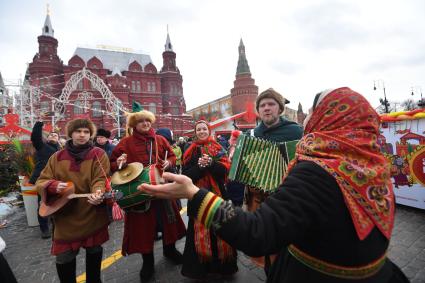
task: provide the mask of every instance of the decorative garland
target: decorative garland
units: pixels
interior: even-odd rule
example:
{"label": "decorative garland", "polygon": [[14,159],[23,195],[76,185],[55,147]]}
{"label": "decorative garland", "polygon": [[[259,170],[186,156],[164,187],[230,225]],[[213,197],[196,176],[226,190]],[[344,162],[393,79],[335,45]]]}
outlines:
{"label": "decorative garland", "polygon": [[415,109],[417,110],[408,111],[404,111],[394,112],[386,114],[383,114],[379,117],[381,117],[381,122],[392,122],[409,120],[413,120],[425,118],[425,109]]}

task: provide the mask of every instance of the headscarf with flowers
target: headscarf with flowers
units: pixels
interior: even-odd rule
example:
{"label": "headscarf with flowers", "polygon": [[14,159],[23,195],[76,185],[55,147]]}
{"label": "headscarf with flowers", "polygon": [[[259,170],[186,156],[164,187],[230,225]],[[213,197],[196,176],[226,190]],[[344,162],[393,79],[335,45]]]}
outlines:
{"label": "headscarf with flowers", "polygon": [[[196,139],[193,142],[185,152],[183,158],[183,165],[188,164],[193,157],[195,155],[200,151],[202,157],[205,154],[212,158],[213,162],[218,162],[226,168],[226,170],[230,170],[230,162],[225,151],[221,145],[211,136],[211,129],[209,123],[203,120],[199,120],[195,125],[195,132],[196,130],[196,126],[200,124],[205,124],[209,130],[209,134],[208,138],[204,140]],[[198,181],[196,184],[204,188],[210,188],[212,192],[221,197],[221,192],[216,180],[213,177],[211,173],[207,170],[203,178]]]}
{"label": "headscarf with flowers", "polygon": [[[195,123],[195,132],[197,125],[202,123],[206,125],[209,131],[209,135],[207,139],[203,140],[195,139],[183,155],[183,165],[189,164],[193,158],[199,154],[202,156],[205,154],[212,158],[213,162],[217,162],[226,168],[227,172],[230,168],[230,162],[225,151],[219,143],[215,141],[211,135],[211,129],[209,123],[203,120],[201,120]],[[213,251],[210,233],[209,229],[195,220],[194,225],[194,238],[196,253],[202,262],[208,262],[212,260],[213,256]],[[206,189],[221,197],[222,193],[219,185],[226,183],[226,177],[222,180],[216,180],[210,170],[207,167],[203,172],[203,177],[195,183],[198,186]],[[229,245],[220,238],[216,236],[217,255],[220,260],[224,262],[230,259],[234,258],[235,252]]]}
{"label": "headscarf with flowers", "polygon": [[379,116],[366,99],[361,95],[348,88],[344,87],[325,93],[311,115],[305,127],[305,134],[297,146],[295,159],[291,162],[288,172],[299,160],[306,160],[311,161],[319,165],[335,178],[340,188],[354,224],[358,237],[362,240],[367,237],[375,225],[389,240],[394,222],[394,196],[390,176],[390,166],[385,157],[380,153],[380,149],[377,143],[377,138],[379,134]]}

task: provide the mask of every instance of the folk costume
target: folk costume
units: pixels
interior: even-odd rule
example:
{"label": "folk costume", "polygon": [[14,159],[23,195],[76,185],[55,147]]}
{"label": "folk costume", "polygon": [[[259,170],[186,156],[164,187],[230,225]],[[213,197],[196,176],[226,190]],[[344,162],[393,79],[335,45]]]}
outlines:
{"label": "folk costume", "polygon": [[[100,282],[100,267],[103,250],[101,245],[109,239],[108,228],[109,221],[105,202],[96,206],[88,203],[87,198],[77,198],[71,200],[53,215],[54,230],[51,254],[56,256],[56,265],[60,282],[75,282],[76,262],[75,258],[80,248],[86,248],[86,262],[87,282]],[[104,173],[109,171],[109,161],[106,153],[102,150],[93,146],[92,141],[80,146],[74,145],[71,138],[66,144],[64,149],[54,154],[49,160],[36,183],[36,188],[40,194],[46,194],[48,203],[55,200],[59,196],[56,189],[59,182],[70,182],[74,185],[76,194],[89,193],[94,193],[98,190],[105,192],[106,177]],[[85,119],[76,119],[67,124],[68,137],[71,137],[72,132],[80,128],[89,128],[92,137],[96,132],[94,124],[90,121]]]}
{"label": "folk costume", "polygon": [[327,93],[316,103],[313,113],[307,120],[305,135],[297,145],[296,156],[289,168],[287,175],[278,191],[266,199],[255,213],[245,212],[206,190],[200,190],[190,202],[188,214],[201,222],[234,247],[252,256],[258,256],[278,253],[278,257],[272,266],[266,282],[314,282],[318,283],[355,282],[369,283],[408,282],[402,271],[386,257],[394,221],[394,196],[390,179],[390,166],[380,151],[376,141],[379,134],[379,116],[366,100],[359,94],[348,88],[341,88]]}
{"label": "folk costume", "polygon": [[[201,279],[205,277],[210,273],[226,275],[230,275],[237,272],[237,254],[235,250],[219,237],[218,237],[209,229],[203,225],[192,216],[189,220],[183,259],[182,275],[196,279]],[[195,140],[186,151],[183,157],[183,169],[182,174],[186,175],[192,179],[193,183],[217,196],[228,199],[224,184],[230,167],[230,162],[222,146],[210,136],[205,140]],[[198,165],[198,160],[204,154],[209,155],[212,159],[211,165],[204,168]],[[205,123],[210,131],[208,123],[204,121],[200,121],[195,124]]]}
{"label": "folk costume", "polygon": [[[136,253],[141,253],[143,257],[143,267],[140,276],[145,279],[149,278],[153,275],[154,269],[154,256],[153,252],[154,244],[157,229],[157,215],[161,217],[163,229],[163,251],[165,256],[170,258],[176,263],[181,263],[181,255],[175,248],[175,242],[185,236],[186,229],[176,204],[175,201],[161,200],[154,200],[148,201],[141,205],[137,205],[126,209],[124,225],[124,233],[122,247],[122,253],[124,256]],[[143,110],[129,114],[128,119],[128,136],[122,139],[113,151],[110,159],[112,172],[118,170],[117,158],[123,154],[127,154],[127,163],[139,162],[146,166],[157,163],[164,159],[167,151],[167,159],[172,166],[175,162],[175,156],[170,146],[164,137],[155,134],[153,127],[147,132],[140,133],[135,129],[139,119],[149,119],[153,124],[155,121],[155,116],[149,111]]]}

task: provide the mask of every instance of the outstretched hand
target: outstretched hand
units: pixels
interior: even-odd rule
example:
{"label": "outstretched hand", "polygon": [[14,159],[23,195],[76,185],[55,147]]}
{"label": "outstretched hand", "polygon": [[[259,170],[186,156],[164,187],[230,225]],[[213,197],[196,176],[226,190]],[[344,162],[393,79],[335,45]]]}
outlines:
{"label": "outstretched hand", "polygon": [[152,185],[144,183],[136,188],[141,191],[149,194],[158,198],[167,199],[178,199],[183,198],[192,199],[195,194],[199,191],[199,188],[194,185],[189,177],[183,175],[179,175],[170,173],[164,173],[162,177],[168,181],[172,181],[172,183],[167,183],[159,185]]}

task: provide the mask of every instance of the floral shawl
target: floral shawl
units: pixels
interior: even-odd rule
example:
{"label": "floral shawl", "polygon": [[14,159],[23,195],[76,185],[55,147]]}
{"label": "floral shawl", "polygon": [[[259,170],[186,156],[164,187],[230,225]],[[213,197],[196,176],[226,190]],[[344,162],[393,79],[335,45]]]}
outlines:
{"label": "floral shawl", "polygon": [[394,223],[394,196],[390,176],[390,165],[381,153],[377,141],[379,133],[379,116],[364,97],[348,88],[344,87],[331,91],[318,103],[305,127],[305,134],[297,146],[295,159],[291,162],[288,172],[299,160],[306,160],[311,161],[319,165],[335,178],[340,188],[354,224],[359,239],[364,240],[375,226],[389,239]]}
{"label": "floral shawl", "polygon": [[[213,162],[220,162],[228,171],[230,168],[230,162],[222,146],[218,143],[210,136],[205,141],[195,140],[186,151],[183,157],[183,165],[187,165],[192,159],[195,156],[200,152],[201,156],[205,154],[209,155],[213,160]],[[195,220],[194,225],[194,234],[195,248],[199,258],[203,262],[210,262],[213,258],[211,235],[210,230],[200,223]],[[220,197],[222,196],[220,189],[219,182],[224,184],[226,180],[216,180],[208,168],[206,168],[201,179],[196,182],[196,185],[209,190]],[[227,243],[217,236],[216,241],[218,257],[222,262],[224,262],[230,259],[234,258],[235,252]],[[195,124],[205,123],[210,130],[209,124],[204,121],[200,121]]]}

